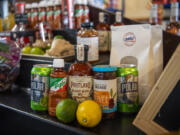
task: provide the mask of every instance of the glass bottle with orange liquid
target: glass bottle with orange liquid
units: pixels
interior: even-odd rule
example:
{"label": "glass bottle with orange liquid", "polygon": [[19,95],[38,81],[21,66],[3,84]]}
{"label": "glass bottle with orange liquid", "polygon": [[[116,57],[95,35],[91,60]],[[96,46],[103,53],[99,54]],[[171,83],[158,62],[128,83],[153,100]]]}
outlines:
{"label": "glass bottle with orange liquid", "polygon": [[49,115],[54,116],[56,116],[56,107],[60,100],[61,101],[63,99],[67,98],[67,83],[66,85],[67,79],[67,75],[64,69],[64,60],[62,59],[54,59],[53,64],[53,68],[54,68],[51,73],[50,76],[50,87],[49,96],[48,109]]}

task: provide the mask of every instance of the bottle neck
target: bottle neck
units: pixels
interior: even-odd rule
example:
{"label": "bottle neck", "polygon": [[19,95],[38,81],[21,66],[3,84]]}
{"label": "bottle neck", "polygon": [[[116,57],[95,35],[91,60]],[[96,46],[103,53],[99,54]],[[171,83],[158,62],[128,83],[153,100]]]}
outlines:
{"label": "bottle neck", "polygon": [[99,22],[101,23],[105,23],[104,19],[104,15],[100,15],[99,18]]}
{"label": "bottle neck", "polygon": [[150,23],[153,24],[158,24],[158,17],[157,10],[153,10],[152,12],[151,10]]}
{"label": "bottle neck", "polygon": [[116,23],[122,23],[122,17],[121,13],[116,13],[115,19],[116,21]]}
{"label": "bottle neck", "polygon": [[172,9],[171,7],[171,13],[170,20],[171,24],[173,22],[178,22],[179,20],[179,8],[177,7],[173,7]]}
{"label": "bottle neck", "polygon": [[85,49],[84,45],[78,45],[78,48],[77,46],[75,52],[76,62],[81,63],[86,63],[88,60],[88,53],[87,55],[88,51]]}

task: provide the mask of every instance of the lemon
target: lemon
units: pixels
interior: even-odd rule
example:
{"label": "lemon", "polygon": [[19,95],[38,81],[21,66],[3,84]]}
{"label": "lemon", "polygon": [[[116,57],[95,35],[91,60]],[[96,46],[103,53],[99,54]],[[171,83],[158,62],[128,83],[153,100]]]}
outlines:
{"label": "lemon", "polygon": [[76,114],[77,119],[80,125],[84,126],[85,127],[94,127],[99,124],[102,118],[102,112],[100,107],[95,101],[91,100],[87,100],[85,101],[80,104],[79,104]]}
{"label": "lemon", "polygon": [[24,54],[30,54],[32,48],[30,46],[26,46],[20,51]]}
{"label": "lemon", "polygon": [[33,47],[30,53],[32,54],[39,55],[43,55],[44,53],[44,51],[40,48],[35,47],[34,49]]}

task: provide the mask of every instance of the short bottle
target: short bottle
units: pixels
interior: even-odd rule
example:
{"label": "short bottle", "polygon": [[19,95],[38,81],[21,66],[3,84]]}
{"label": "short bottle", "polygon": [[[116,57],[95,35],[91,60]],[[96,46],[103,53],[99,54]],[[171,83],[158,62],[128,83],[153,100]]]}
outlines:
{"label": "short bottle", "polygon": [[64,60],[62,59],[54,59],[53,64],[53,69],[50,75],[50,87],[49,96],[48,109],[49,115],[54,116],[56,116],[56,107],[59,101],[61,101],[63,99],[67,98],[67,75],[65,70],[64,69]]}
{"label": "short bottle", "polygon": [[86,45],[77,45],[75,48],[76,62],[70,66],[68,73],[68,88],[70,97],[80,103],[81,102],[86,101],[84,100],[92,99],[92,96],[93,76],[92,66],[87,62],[87,58],[88,46]]}
{"label": "short bottle", "polygon": [[122,12],[121,11],[117,11],[115,14],[115,24],[114,22],[113,26],[121,26],[125,24],[122,22]]}
{"label": "short bottle", "polygon": [[100,12],[99,15],[99,23],[96,27],[97,32],[98,30],[99,44],[99,51],[102,52],[107,52],[109,51],[109,47],[111,42],[110,37],[110,28],[109,24],[108,24],[106,19],[107,17],[105,13],[104,12]]}
{"label": "short bottle", "polygon": [[178,34],[179,36],[179,32],[180,26],[178,23],[179,19],[179,6],[178,2],[175,2],[171,3],[171,9],[170,22],[167,27],[166,30],[168,32],[174,34]]}
{"label": "short bottle", "polygon": [[83,29],[83,32],[81,34],[81,43],[85,45],[88,45],[89,46],[88,55],[88,62],[93,63],[97,62],[99,59],[99,46],[98,33],[94,28],[93,29],[94,25],[91,21],[90,23],[84,23],[81,25]]}

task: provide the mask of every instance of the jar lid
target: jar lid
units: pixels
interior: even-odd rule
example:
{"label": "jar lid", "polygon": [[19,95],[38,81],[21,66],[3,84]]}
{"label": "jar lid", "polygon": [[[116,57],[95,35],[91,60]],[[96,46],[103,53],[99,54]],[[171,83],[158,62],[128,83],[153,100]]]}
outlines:
{"label": "jar lid", "polygon": [[93,66],[93,71],[98,72],[108,72],[117,71],[117,67],[113,66],[105,65],[98,65],[94,67]]}

